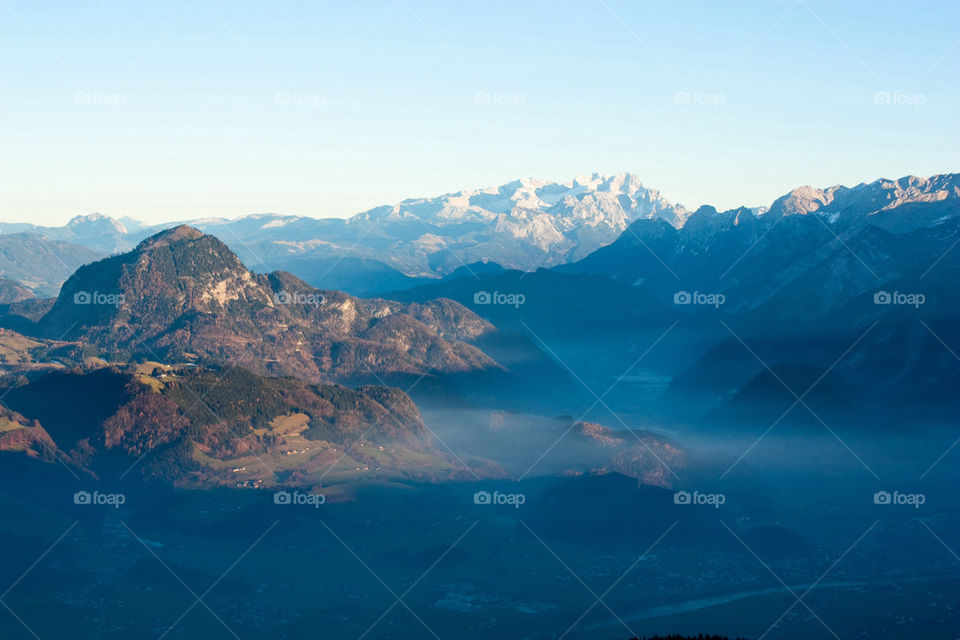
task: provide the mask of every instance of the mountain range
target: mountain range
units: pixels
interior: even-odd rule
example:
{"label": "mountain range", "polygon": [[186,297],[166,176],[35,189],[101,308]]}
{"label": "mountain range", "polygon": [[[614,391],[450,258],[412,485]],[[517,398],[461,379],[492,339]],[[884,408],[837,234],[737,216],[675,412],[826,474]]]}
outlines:
{"label": "mountain range", "polygon": [[[183,221],[188,225],[215,235],[232,247],[246,263],[259,270],[292,270],[291,265],[343,257],[365,259],[382,271],[386,267],[408,276],[435,277],[446,275],[465,264],[483,260],[494,261],[507,267],[525,269],[558,264],[587,255],[591,251],[614,240],[632,221],[642,218],[659,218],[680,226],[687,215],[683,206],[669,204],[657,191],[645,188],[636,176],[625,173],[612,176],[580,176],[564,184],[532,179],[519,180],[493,188],[463,191],[430,198],[409,199],[395,205],[378,207],[346,219],[321,219],[275,214],[256,214],[233,220],[215,218]],[[100,214],[77,216],[62,227],[45,227],[24,223],[0,223],[0,234],[27,233],[82,246],[102,256],[127,251],[163,227],[145,225],[131,218],[114,219]]]}
{"label": "mountain range", "polygon": [[[574,425],[579,442],[595,453],[578,459],[588,467],[611,469],[665,485],[669,481],[650,452],[680,460],[682,451],[658,439],[638,449],[624,433],[652,433],[651,426],[717,432],[750,424],[775,424],[802,390],[813,415],[782,418],[784,429],[818,429],[817,420],[856,425],[869,417],[883,426],[946,420],[960,408],[953,392],[960,373],[953,345],[960,345],[960,302],[953,293],[960,260],[960,176],[954,174],[825,189],[799,188],[763,209],[685,211],[668,205],[627,177],[576,181],[562,187],[523,181],[505,189],[371,211],[346,224],[367,224],[392,238],[382,254],[417,256],[423,234],[401,232],[429,224],[459,234],[491,224],[484,211],[508,217],[548,204],[560,224],[568,214],[597,223],[597,207],[605,211],[610,240],[593,235],[550,255],[555,266],[528,271],[490,261],[477,234],[465,256],[481,260],[429,276],[401,272],[370,256],[319,257],[311,277],[323,281],[322,268],[367,293],[377,278],[384,293],[367,298],[316,285],[286,271],[255,272],[223,240],[186,224],[149,234],[127,250],[82,265],[67,278],[55,299],[31,299],[29,288],[10,278],[2,290],[0,352],[10,399],[6,446],[96,472],[100,459],[135,455],[144,441],[177,448],[177,482],[273,482],[264,476],[237,477],[191,466],[198,456],[239,463],[248,446],[267,455],[287,455],[279,448],[309,434],[344,445],[346,424],[373,424],[353,414],[364,406],[404,407],[401,474],[422,454],[435,475],[462,473],[466,467],[430,440],[412,401],[432,411],[453,406],[472,411],[528,411],[560,418],[557,424],[504,432],[479,428],[480,440],[448,432],[442,441],[464,442],[458,455],[475,458],[485,473],[502,474],[504,459],[492,463],[489,440],[513,439],[515,451]],[[183,387],[216,387],[212,379],[258,400],[239,408],[232,399],[214,413],[237,417],[228,427],[205,422],[210,431],[141,432],[135,416],[186,405]],[[104,410],[79,433],[63,432],[64,417],[51,416],[37,399],[51,395],[46,383],[87,389],[92,379],[113,390]],[[280,246],[277,235],[328,221],[250,217],[220,224],[224,235]],[[1,239],[31,247],[64,242],[27,233],[19,226]],[[320,398],[347,398],[343,416],[320,422]],[[98,218],[89,221],[127,241],[148,229],[130,232],[119,222]],[[524,471],[523,455],[506,466],[511,474]],[[573,459],[582,454],[560,446],[554,452]],[[295,433],[283,431],[289,419],[304,427]],[[76,220],[72,240],[85,237]]]}
{"label": "mountain range", "polygon": [[[413,286],[419,281],[446,277],[460,269],[475,269],[487,262],[509,269],[530,270],[576,262],[617,239],[633,223],[659,220],[676,229],[689,227],[689,235],[710,235],[732,224],[753,224],[759,217],[771,223],[785,216],[814,213],[825,222],[845,229],[870,224],[896,233],[934,224],[950,215],[958,187],[956,173],[924,178],[883,179],[850,187],[800,187],[774,201],[769,207],[740,208],[720,213],[706,205],[693,214],[680,205],[670,203],[658,191],[644,187],[636,175],[626,173],[609,176],[593,174],[562,183],[525,179],[486,189],[469,190],[378,207],[346,219],[322,219],[276,214],[255,214],[233,220],[218,218],[184,220],[185,224],[221,238],[248,266],[260,272],[282,270],[297,274],[313,286],[359,294],[375,294]],[[62,227],[46,227],[25,223],[0,223],[0,242],[31,247],[5,261],[0,250],[0,277],[9,277],[41,296],[52,296],[74,268],[95,258],[125,252],[169,225],[147,225],[129,217],[115,219],[99,214],[77,216]],[[54,252],[61,260],[30,261],[30,255],[48,255]]]}
{"label": "mountain range", "polygon": [[[625,371],[642,356],[646,383],[617,386],[611,396],[640,415],[665,414],[670,422],[715,422],[713,411],[730,402],[756,408],[756,395],[777,377],[802,390],[822,375],[823,412],[872,415],[884,424],[898,422],[883,400],[894,397],[903,414],[946,417],[958,408],[951,386],[960,378],[955,352],[960,339],[956,323],[960,307],[951,285],[960,272],[960,176],[953,174],[924,179],[883,180],[853,188],[799,189],[776,201],[768,211],[697,209],[679,229],[661,220],[637,220],[614,242],[577,261],[532,273],[509,271],[468,273],[386,294],[410,302],[445,296],[463,303],[503,331],[513,328],[533,335],[580,378],[602,389],[609,385],[611,372]],[[521,306],[473,304],[476,291],[522,293],[527,303]],[[817,394],[807,401],[816,406]]]}

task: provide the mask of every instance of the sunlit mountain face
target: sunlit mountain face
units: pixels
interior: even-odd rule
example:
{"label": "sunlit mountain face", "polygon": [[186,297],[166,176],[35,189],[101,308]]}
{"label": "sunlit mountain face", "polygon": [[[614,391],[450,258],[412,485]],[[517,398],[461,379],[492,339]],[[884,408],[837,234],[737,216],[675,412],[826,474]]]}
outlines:
{"label": "sunlit mountain face", "polygon": [[[0,457],[4,593],[1,636],[97,638],[322,637],[445,638],[833,637],[954,638],[960,625],[960,580],[952,551],[960,528],[956,465],[960,332],[956,285],[960,272],[960,178],[955,174],[792,191],[767,207],[688,211],[627,175],[580,177],[564,185],[530,180],[381,207],[337,223],[274,215],[156,227],[98,216],[47,229],[11,224],[0,236],[7,262],[0,309]],[[64,258],[58,268],[46,268],[51,251]]]}

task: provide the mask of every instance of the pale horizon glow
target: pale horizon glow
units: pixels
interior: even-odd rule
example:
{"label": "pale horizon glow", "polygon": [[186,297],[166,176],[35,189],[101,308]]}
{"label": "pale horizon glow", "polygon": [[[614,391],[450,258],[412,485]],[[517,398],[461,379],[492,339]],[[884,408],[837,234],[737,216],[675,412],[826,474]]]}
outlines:
{"label": "pale horizon glow", "polygon": [[764,206],[798,186],[824,187],[960,171],[960,45],[960,3],[929,3],[792,1],[659,3],[616,1],[457,4],[409,0],[348,4],[267,5],[190,0],[152,5],[105,2],[54,7],[19,1],[5,3],[0,51],[8,64],[1,70],[0,221],[60,225],[77,215],[96,213],[154,224],[202,218],[235,218],[259,212],[316,217],[346,217],[384,204],[500,185],[526,177],[565,183],[577,175],[631,173],[669,200],[692,210],[706,203],[721,209]]}

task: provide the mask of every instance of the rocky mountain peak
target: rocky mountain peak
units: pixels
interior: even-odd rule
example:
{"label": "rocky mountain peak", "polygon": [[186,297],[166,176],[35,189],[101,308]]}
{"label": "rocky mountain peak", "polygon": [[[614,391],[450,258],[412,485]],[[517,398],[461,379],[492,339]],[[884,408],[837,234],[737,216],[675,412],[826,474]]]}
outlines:
{"label": "rocky mountain peak", "polygon": [[340,292],[317,290],[291,274],[277,272],[267,275],[253,274],[221,241],[184,224],[153,235],[129,252],[83,266],[66,281],[55,304],[38,324],[41,334],[81,341],[113,360],[125,360],[136,355],[175,361],[193,361],[221,364],[241,362],[255,372],[297,376],[310,381],[364,381],[369,376],[416,376],[428,371],[451,372],[501,368],[491,358],[461,340],[473,339],[494,329],[463,306],[448,300],[416,305],[356,298]]}
{"label": "rocky mountain peak", "polygon": [[206,234],[193,227],[184,224],[160,232],[148,238],[141,242],[137,249],[139,251],[149,250],[187,240],[198,240]]}
{"label": "rocky mountain peak", "polygon": [[75,216],[68,221],[67,227],[76,230],[83,227],[106,227],[120,233],[125,233],[128,231],[121,222],[109,216],[104,215],[98,212]]}
{"label": "rocky mountain peak", "polygon": [[[960,174],[945,174],[926,178],[907,176],[896,180],[880,179],[870,183],[861,183],[853,187],[838,185],[820,189],[809,186],[800,187],[777,199],[771,206],[768,214],[775,219],[781,216],[810,214],[814,213],[829,214],[831,222],[861,224],[866,222],[869,216],[875,216],[879,219],[886,218],[885,213],[910,205],[922,203],[947,203],[960,201]],[[925,226],[932,221],[924,219],[905,220],[895,216],[888,221],[878,223],[900,231],[907,230],[907,226]]]}

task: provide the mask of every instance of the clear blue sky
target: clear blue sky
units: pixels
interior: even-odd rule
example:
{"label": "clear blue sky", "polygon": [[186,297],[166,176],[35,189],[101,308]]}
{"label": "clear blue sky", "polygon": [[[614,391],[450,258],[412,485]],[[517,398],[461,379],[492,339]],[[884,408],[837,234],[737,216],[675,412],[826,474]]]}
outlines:
{"label": "clear blue sky", "polygon": [[496,184],[527,176],[566,181],[579,173],[632,171],[671,200],[690,206],[764,205],[796,185],[848,184],[909,174],[924,175],[960,171],[960,2],[773,2],[629,2],[618,0],[563,2],[292,2],[198,1],[45,3],[0,0],[0,219],[58,224],[79,213],[94,212],[159,221],[271,211],[319,217],[348,215],[386,202]]}

